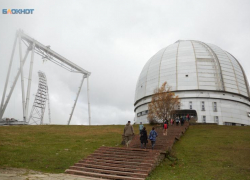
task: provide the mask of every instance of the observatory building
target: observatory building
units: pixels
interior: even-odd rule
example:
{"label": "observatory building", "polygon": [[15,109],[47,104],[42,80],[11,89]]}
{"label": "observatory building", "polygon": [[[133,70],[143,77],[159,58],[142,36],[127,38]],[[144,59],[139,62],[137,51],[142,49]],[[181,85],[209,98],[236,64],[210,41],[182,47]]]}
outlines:
{"label": "observatory building", "polygon": [[181,115],[190,115],[196,117],[198,123],[216,123],[220,125],[250,125],[250,99],[249,84],[243,68],[236,58],[228,52],[215,45],[192,40],[180,40],[167,47],[162,49],[149,59],[143,68],[139,77],[136,87],[134,107],[135,117],[135,122],[149,123],[147,118],[148,108],[154,89],[160,87],[166,81],[173,92],[180,97],[180,106],[177,107],[176,114]]}

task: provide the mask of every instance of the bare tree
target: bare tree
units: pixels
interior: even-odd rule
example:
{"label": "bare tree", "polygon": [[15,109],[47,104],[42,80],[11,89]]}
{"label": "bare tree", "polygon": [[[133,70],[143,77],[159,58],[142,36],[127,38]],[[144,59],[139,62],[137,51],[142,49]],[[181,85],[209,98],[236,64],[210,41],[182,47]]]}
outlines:
{"label": "bare tree", "polygon": [[152,95],[152,99],[150,103],[148,105],[148,117],[147,117],[150,122],[158,120],[166,121],[175,111],[176,107],[180,104],[179,97],[174,95],[176,94],[173,92],[171,92],[171,87],[169,86],[167,86],[167,82],[164,82],[160,88],[156,88],[154,91],[154,94]]}

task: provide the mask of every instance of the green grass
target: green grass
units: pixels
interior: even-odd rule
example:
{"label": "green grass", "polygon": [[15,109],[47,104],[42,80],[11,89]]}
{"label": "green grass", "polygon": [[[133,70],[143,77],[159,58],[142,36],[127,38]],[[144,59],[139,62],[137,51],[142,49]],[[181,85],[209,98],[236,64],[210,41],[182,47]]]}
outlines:
{"label": "green grass", "polygon": [[[70,166],[87,156],[102,145],[109,146],[119,146],[121,142],[121,136],[124,126],[57,126],[0,126],[0,168],[9,167],[25,168],[44,172],[61,173]],[[191,127],[174,146],[173,150],[166,160],[155,169],[148,179],[158,180],[159,179],[193,179],[197,180],[204,179],[250,179],[250,127],[236,127],[209,125],[196,125]],[[137,134],[138,132],[138,126],[133,126]],[[148,130],[151,128],[148,126]]]}
{"label": "green grass", "polygon": [[171,153],[166,160],[158,166],[148,178],[153,180],[162,179],[173,179],[177,180],[190,179],[196,180],[211,179],[250,179],[250,127],[240,127],[209,125],[196,125],[194,126],[190,126],[188,131],[182,136],[181,140],[176,143]]}
{"label": "green grass", "polygon": [[[101,146],[119,146],[121,142],[124,125],[118,126],[65,126],[53,125],[51,126],[47,125],[45,126],[0,126],[0,168],[9,167],[24,168],[46,172],[59,173],[64,172],[67,168],[85,157]],[[134,126],[136,133],[138,133],[138,126]]]}

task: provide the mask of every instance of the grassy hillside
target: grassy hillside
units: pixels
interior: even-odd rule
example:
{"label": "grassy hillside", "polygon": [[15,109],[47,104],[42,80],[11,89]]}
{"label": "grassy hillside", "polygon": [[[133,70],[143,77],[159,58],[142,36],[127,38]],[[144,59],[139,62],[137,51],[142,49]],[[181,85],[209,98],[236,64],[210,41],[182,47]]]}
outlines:
{"label": "grassy hillside", "polygon": [[[85,157],[101,146],[119,146],[124,126],[120,126],[25,126],[0,126],[0,167],[13,167],[24,168],[46,172],[60,173],[76,162]],[[160,166],[155,169],[148,179],[201,179],[250,179],[250,127],[234,127],[209,125],[205,126],[199,125],[194,126],[190,126],[189,130],[182,136],[181,140],[176,143],[171,154]],[[137,134],[138,132],[138,126],[133,126]]]}
{"label": "grassy hillside", "polygon": [[121,136],[124,126],[90,126],[92,127],[84,126],[47,126],[0,126],[0,167],[12,167],[25,168],[47,172],[57,173],[62,172],[70,166],[77,162],[88,155],[101,146],[118,146],[121,142]]}
{"label": "grassy hillside", "polygon": [[194,126],[190,126],[188,131],[182,137],[180,141],[176,143],[170,156],[158,167],[155,170],[148,179],[181,179],[179,180],[188,179],[192,180],[209,179],[250,179],[250,127],[240,127],[209,125],[196,125]]}

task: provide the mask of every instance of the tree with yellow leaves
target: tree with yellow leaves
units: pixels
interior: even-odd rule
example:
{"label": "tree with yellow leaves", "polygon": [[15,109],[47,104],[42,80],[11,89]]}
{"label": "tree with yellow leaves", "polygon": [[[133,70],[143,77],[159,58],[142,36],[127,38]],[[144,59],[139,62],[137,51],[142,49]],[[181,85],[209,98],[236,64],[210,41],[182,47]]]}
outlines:
{"label": "tree with yellow leaves", "polygon": [[175,111],[180,102],[179,97],[174,95],[176,94],[173,92],[171,92],[171,87],[169,86],[167,86],[167,82],[164,82],[160,88],[156,88],[154,91],[154,94],[152,95],[152,99],[150,103],[148,105],[148,117],[147,117],[150,122],[158,120],[166,121]]}

